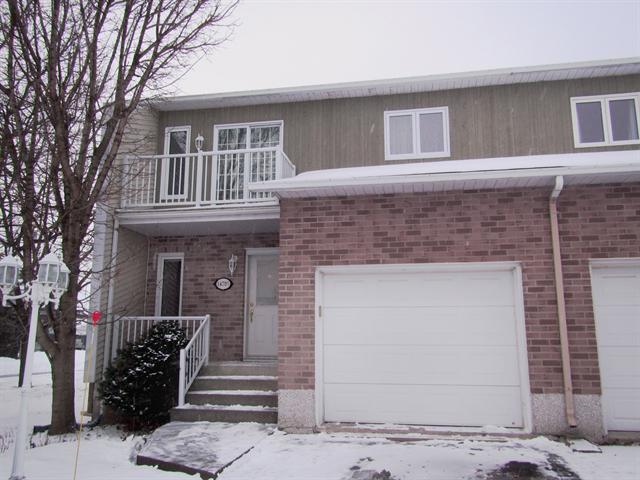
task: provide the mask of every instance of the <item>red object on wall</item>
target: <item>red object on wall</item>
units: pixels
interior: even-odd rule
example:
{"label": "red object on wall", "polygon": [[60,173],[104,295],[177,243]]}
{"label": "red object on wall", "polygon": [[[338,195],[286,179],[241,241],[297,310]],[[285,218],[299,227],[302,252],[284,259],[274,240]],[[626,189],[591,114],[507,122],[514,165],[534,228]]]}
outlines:
{"label": "red object on wall", "polygon": [[95,327],[99,321],[101,317],[101,312],[96,310],[92,312],[92,322]]}

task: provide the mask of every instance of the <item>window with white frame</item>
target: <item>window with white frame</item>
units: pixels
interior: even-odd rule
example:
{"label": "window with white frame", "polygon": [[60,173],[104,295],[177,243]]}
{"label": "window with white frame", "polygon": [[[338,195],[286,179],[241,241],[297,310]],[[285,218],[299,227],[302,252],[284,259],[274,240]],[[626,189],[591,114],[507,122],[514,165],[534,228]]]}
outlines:
{"label": "window with white frame", "polygon": [[448,115],[448,107],[431,108],[391,111],[386,111],[384,115],[385,159],[390,160],[419,159],[443,157],[450,156],[449,122]]}
{"label": "window with white frame", "polygon": [[246,194],[251,199],[264,197],[271,194],[260,192],[245,192],[246,183],[276,180],[278,155],[282,147],[283,129],[283,121],[271,121],[239,124],[214,125],[214,151],[218,151],[217,162],[217,202],[241,200]]}
{"label": "window with white frame", "polygon": [[639,112],[640,108],[640,93],[606,95],[571,98],[571,105],[575,148],[615,145],[626,145],[640,143],[640,117]]}

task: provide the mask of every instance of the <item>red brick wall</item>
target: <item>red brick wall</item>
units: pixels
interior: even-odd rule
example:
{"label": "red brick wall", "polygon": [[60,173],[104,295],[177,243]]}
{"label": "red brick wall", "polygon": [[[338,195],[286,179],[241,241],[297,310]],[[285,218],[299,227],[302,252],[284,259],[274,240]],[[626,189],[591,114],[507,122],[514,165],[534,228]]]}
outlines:
{"label": "red brick wall", "polygon": [[[186,237],[159,237],[151,238],[149,255],[147,297],[147,315],[153,315],[155,307],[155,294],[158,253],[184,253],[184,268],[182,314],[186,316],[211,314],[212,321],[211,358],[217,360],[243,360],[243,333],[245,258],[245,248],[272,247],[278,246],[278,233],[262,234],[236,234]],[[232,253],[238,256],[238,264],[232,279],[234,285],[229,291],[219,291],[213,286],[214,280],[222,276],[229,277],[228,261]]]}
{"label": "red brick wall", "polygon": [[[548,208],[549,189],[498,190],[307,199],[286,199],[281,201],[279,342],[279,365],[280,389],[314,388],[314,275],[316,266],[342,264],[518,261],[522,263],[527,340],[532,393],[559,393],[563,389],[553,276]],[[639,230],[640,186],[567,188],[560,198],[561,231],[565,261],[574,263],[566,266],[567,296],[576,393],[599,393],[599,382],[587,259],[593,257],[640,256],[640,248],[636,236]]]}

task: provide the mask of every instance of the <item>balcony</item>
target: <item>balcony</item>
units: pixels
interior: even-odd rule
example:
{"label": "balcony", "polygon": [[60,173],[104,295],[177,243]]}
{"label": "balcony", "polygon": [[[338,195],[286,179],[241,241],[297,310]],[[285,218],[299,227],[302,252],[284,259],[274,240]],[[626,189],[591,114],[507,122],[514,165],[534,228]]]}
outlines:
{"label": "balcony", "polygon": [[255,206],[278,203],[270,192],[251,192],[247,189],[250,183],[281,179],[295,176],[296,168],[280,148],[261,148],[244,150],[200,152],[189,154],[161,155],[128,157],[124,165],[121,204],[122,210],[149,209],[161,209],[181,207],[224,207]]}

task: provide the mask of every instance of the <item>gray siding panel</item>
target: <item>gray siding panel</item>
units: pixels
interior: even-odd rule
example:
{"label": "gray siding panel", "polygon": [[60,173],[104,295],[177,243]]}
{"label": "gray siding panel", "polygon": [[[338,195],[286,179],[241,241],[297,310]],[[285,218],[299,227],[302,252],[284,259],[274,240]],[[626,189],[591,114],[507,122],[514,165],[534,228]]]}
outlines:
{"label": "gray siding panel", "polygon": [[[162,154],[165,126],[192,125],[192,143],[199,132],[205,137],[205,150],[213,149],[213,125],[218,124],[276,120],[284,120],[284,150],[300,172],[320,169],[385,164],[384,155],[383,112],[387,110],[449,106],[451,141],[451,156],[440,160],[447,160],[593,151],[600,149],[574,149],[569,97],[578,96],[640,91],[640,74],[626,76],[494,86],[410,94],[238,107],[170,112],[161,112],[156,144],[157,152]],[[606,149],[637,149],[638,146],[625,146]]]}

